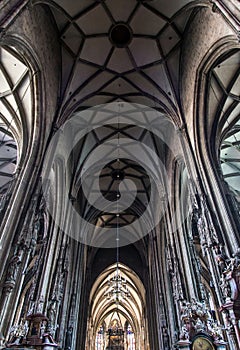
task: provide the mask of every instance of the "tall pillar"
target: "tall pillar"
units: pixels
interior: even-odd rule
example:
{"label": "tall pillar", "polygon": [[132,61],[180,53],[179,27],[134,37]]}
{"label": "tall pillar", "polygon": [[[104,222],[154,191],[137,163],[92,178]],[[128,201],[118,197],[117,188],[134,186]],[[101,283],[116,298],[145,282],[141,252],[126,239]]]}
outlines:
{"label": "tall pillar", "polygon": [[228,259],[225,264],[221,277],[221,287],[224,300],[225,301],[219,310],[224,314],[224,318],[230,342],[230,348],[233,349],[240,348],[240,330],[239,326],[240,316],[240,252],[239,248],[232,258]]}

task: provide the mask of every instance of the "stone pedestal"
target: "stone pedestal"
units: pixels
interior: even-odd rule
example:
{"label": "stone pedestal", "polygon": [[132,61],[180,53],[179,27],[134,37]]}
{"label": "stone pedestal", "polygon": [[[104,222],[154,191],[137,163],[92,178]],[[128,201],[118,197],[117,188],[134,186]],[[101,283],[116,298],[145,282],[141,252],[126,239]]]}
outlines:
{"label": "stone pedestal", "polygon": [[28,330],[26,335],[21,335],[13,337],[10,342],[6,345],[6,349],[19,350],[54,350],[58,348],[58,344],[54,341],[51,335],[45,331],[46,329],[48,318],[44,315],[40,313],[36,314],[29,315],[26,319],[28,322]]}

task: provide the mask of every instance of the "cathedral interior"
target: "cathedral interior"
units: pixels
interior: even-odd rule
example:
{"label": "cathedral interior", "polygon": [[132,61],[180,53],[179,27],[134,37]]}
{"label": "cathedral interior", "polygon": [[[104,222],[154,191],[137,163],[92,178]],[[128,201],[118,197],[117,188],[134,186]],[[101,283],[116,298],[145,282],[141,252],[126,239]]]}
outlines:
{"label": "cathedral interior", "polygon": [[71,350],[236,350],[240,348],[240,0],[1,0],[0,5],[0,316],[0,349]]}

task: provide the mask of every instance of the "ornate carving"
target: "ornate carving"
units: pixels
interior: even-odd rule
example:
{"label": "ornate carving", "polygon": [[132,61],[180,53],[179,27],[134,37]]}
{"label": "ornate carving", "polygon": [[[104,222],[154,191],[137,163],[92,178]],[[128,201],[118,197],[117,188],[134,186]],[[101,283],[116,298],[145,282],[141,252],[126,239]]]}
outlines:
{"label": "ornate carving", "polygon": [[169,348],[169,335],[168,330],[166,326],[163,326],[162,329],[163,343],[164,349],[168,350]]}
{"label": "ornate carving", "polygon": [[4,286],[4,288],[10,285],[11,284],[13,288],[14,286],[17,278],[20,265],[22,261],[23,248],[21,244],[17,244],[15,251],[9,263],[8,267],[5,281]]}
{"label": "ornate carving", "polygon": [[222,272],[226,269],[227,265],[227,261],[228,259],[224,251],[223,245],[216,243],[213,245],[213,249],[215,254],[215,259],[217,263],[218,267],[219,265],[220,272]]}
{"label": "ornate carving", "polygon": [[216,321],[212,317],[210,309],[206,306],[205,302],[198,302],[196,299],[192,298],[191,302],[184,300],[181,304],[181,313],[182,327],[180,335],[180,340],[186,340],[191,339],[198,333],[204,332],[210,335],[216,340],[222,339],[222,326],[218,325]]}
{"label": "ornate carving", "polygon": [[18,271],[19,266],[20,262],[18,258],[19,257],[14,257],[10,262],[7,272],[6,281],[8,282],[13,281],[15,282],[17,277]]}
{"label": "ornate carving", "polygon": [[65,346],[64,350],[71,350],[72,342],[72,333],[73,329],[70,325],[70,327],[68,327],[66,334]]}
{"label": "ornate carving", "polygon": [[193,228],[197,233],[199,237],[202,250],[204,256],[206,253],[206,249],[211,247],[219,241],[217,233],[214,227],[214,216],[210,209],[205,196],[201,195],[202,196],[196,196],[196,198],[193,202],[193,210],[192,214]]}
{"label": "ornate carving", "polygon": [[15,285],[15,282],[5,282],[3,288],[3,293],[5,296],[9,295],[12,291]]}
{"label": "ornate carving", "polygon": [[224,298],[226,302],[231,299],[232,300],[239,300],[240,298],[240,249],[237,249],[237,250],[229,260],[225,259],[224,262],[221,267],[222,272],[220,280],[220,285],[222,292]]}
{"label": "ornate carving", "polygon": [[225,320],[226,329],[229,335],[230,342],[232,343],[233,348],[238,348],[240,344],[240,340],[239,329],[238,323],[240,319],[240,249],[238,248],[231,258],[227,259],[221,274],[220,281],[220,285],[222,292],[224,303],[219,310],[223,313]]}
{"label": "ornate carving", "polygon": [[63,297],[65,285],[65,273],[60,271],[59,270],[56,276],[54,287],[52,294],[51,300],[61,301]]}
{"label": "ornate carving", "polygon": [[19,325],[15,325],[10,328],[10,338],[12,338],[17,337],[15,338],[22,337],[26,337],[27,334],[29,329],[27,321],[24,321],[22,319]]}
{"label": "ornate carving", "polygon": [[172,252],[170,252],[171,247],[168,247],[167,252],[167,262],[169,274],[171,278],[172,288],[173,295],[176,301],[177,300],[182,300],[183,298],[183,294],[182,283],[181,279],[180,272],[177,259],[174,253]]}
{"label": "ornate carving", "polygon": [[56,322],[57,308],[56,301],[50,301],[47,314],[48,318],[48,322],[47,327],[48,332],[53,336],[55,335],[56,327]]}
{"label": "ornate carving", "polygon": [[234,252],[232,259],[231,257],[228,265],[226,269],[228,271],[232,271],[236,269],[239,270],[240,268],[240,249],[239,247],[235,253]]}
{"label": "ornate carving", "polygon": [[230,286],[225,277],[225,276],[222,275],[220,279],[220,284],[219,284],[221,288],[222,292],[223,295],[225,299],[230,298],[231,296],[231,290]]}
{"label": "ornate carving", "polygon": [[42,296],[41,295],[36,304],[36,309],[35,307],[36,313],[41,313],[39,314],[43,313],[44,301],[44,297]]}
{"label": "ornate carving", "polygon": [[179,340],[189,340],[189,331],[186,325],[184,324],[181,329],[179,338],[181,339]]}
{"label": "ornate carving", "polygon": [[20,324],[12,327],[10,335],[10,341],[6,345],[7,348],[33,348],[39,349],[45,347],[46,343],[49,350],[53,349],[58,348],[58,344],[56,344],[52,337],[46,330],[47,317],[42,314],[35,314],[33,315],[29,315],[26,320],[22,320]]}
{"label": "ornate carving", "polygon": [[31,250],[31,253],[32,257],[35,253],[35,251],[37,244],[38,243],[44,243],[44,237],[47,231],[47,221],[45,217],[46,213],[45,212],[45,205],[42,203],[36,212],[32,219],[32,222],[30,226],[30,239],[29,246]]}
{"label": "ornate carving", "polygon": [[30,302],[30,305],[29,310],[27,314],[29,316],[35,314],[41,314],[43,313],[44,303],[44,297],[42,296],[40,296],[38,300]]}

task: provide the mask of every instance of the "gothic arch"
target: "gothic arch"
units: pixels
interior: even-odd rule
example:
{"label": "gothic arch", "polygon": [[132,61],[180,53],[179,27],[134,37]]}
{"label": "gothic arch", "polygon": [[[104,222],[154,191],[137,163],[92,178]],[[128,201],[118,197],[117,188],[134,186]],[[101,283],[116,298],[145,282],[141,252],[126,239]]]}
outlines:
{"label": "gothic arch", "polygon": [[[208,200],[219,209],[215,214],[216,224],[220,226],[224,232],[229,232],[225,237],[226,248],[229,246],[228,238],[229,236],[236,250],[240,241],[236,233],[236,221],[234,221],[226,199],[226,189],[222,178],[221,171],[219,171],[220,163],[216,156],[218,152],[219,144],[219,137],[216,138],[216,131],[219,130],[219,120],[217,120],[213,111],[208,110],[208,102],[210,98],[209,94],[211,75],[214,69],[220,62],[224,63],[224,60],[236,52],[240,54],[239,45],[234,37],[229,37],[221,40],[212,48],[212,52],[205,57],[198,70],[198,74],[199,80],[197,90],[198,99],[196,100],[195,121],[194,125],[195,135],[195,143],[197,158],[197,166],[203,180],[201,184],[202,190],[208,192]],[[219,108],[219,101],[211,101],[216,110]],[[228,214],[223,217],[223,212]],[[232,73],[229,70],[229,75]],[[218,207],[216,204],[218,201]]]}
{"label": "gothic arch", "polygon": [[[13,218],[19,210],[17,208],[20,202],[24,201],[26,186],[23,186],[22,180],[29,181],[32,175],[32,169],[29,165],[33,163],[37,153],[38,147],[33,148],[39,136],[38,125],[36,122],[37,110],[41,104],[41,99],[37,99],[39,95],[36,91],[36,86],[39,82],[36,72],[36,63],[33,59],[28,61],[30,54],[21,42],[20,38],[16,39],[14,37],[6,35],[2,41],[2,48],[6,53],[6,60],[10,60],[16,71],[17,75],[8,78],[5,70],[5,78],[9,83],[9,89],[6,93],[6,97],[2,97],[7,99],[8,95],[13,97],[11,101],[13,105],[8,104],[8,108],[5,108],[5,122],[14,135],[18,146],[18,157],[17,168],[15,171],[14,180],[11,186],[10,192],[7,196],[8,206],[7,213],[2,221],[3,233],[2,231],[3,247],[7,243],[8,247],[14,237],[13,233],[17,226],[18,219]],[[12,233],[10,238],[5,236],[10,229]],[[28,98],[23,109],[22,104],[24,98]],[[17,73],[19,65],[22,73]],[[20,82],[23,86],[23,91],[21,91],[21,85],[17,86]],[[20,201],[17,205],[16,198]],[[19,74],[19,80],[15,81]],[[10,222],[5,220],[11,218]],[[11,230],[13,224],[15,229]],[[15,74],[13,69],[11,74]],[[11,195],[15,192],[14,196]]]}
{"label": "gothic arch", "polygon": [[[1,265],[0,272],[2,278],[7,280],[6,274],[2,275],[5,268],[8,264],[10,268],[14,254],[18,254],[17,249],[21,253],[24,246],[23,239],[27,240],[27,236],[16,235],[22,228],[22,233],[26,235],[24,232],[24,226],[28,221],[33,222],[27,217],[22,217],[22,215],[36,185],[35,182],[39,173],[42,158],[45,144],[44,139],[44,133],[46,129],[46,121],[47,107],[45,101],[44,77],[36,53],[26,38],[20,35],[16,35],[12,33],[4,35],[1,39],[1,49],[5,54],[0,58],[8,60],[10,72],[9,74],[2,64],[3,74],[3,78],[9,85],[5,94],[1,97],[4,102],[6,107],[2,110],[5,115],[3,118],[9,129],[15,137],[18,147],[18,159],[17,164],[11,185],[2,198],[3,207],[1,225],[1,243],[2,253],[6,256],[10,256],[9,260],[5,259]],[[16,283],[19,290],[15,289],[8,301],[19,298],[23,279],[18,279]],[[3,330],[7,328],[12,321],[16,310],[12,310],[12,314],[5,315],[5,311],[3,309],[1,317],[6,317]],[[32,200],[31,203],[33,212],[37,205],[36,201]],[[3,304],[6,297],[5,292],[3,292],[2,301]],[[10,251],[13,241],[16,246]],[[20,69],[19,76],[17,70]]]}
{"label": "gothic arch", "polygon": [[119,272],[126,286],[124,290],[129,291],[123,298],[116,301],[111,293],[111,279],[116,275],[116,264],[110,266],[103,271],[97,278],[92,287],[89,299],[88,322],[88,326],[86,342],[86,349],[91,350],[95,350],[95,342],[97,331],[103,322],[105,322],[107,327],[110,327],[109,320],[115,313],[119,313],[122,320],[122,330],[126,321],[131,325],[135,335],[137,349],[144,349],[148,331],[143,325],[146,323],[144,311],[145,307],[145,289],[137,274],[127,267],[127,266],[120,263],[119,266]]}
{"label": "gothic arch", "polygon": [[[193,343],[202,330],[211,336],[216,348],[228,339],[231,349],[237,349],[237,342],[232,344],[234,319],[224,319],[224,329],[212,320],[206,307],[208,298],[224,309],[229,308],[229,299],[236,290],[230,290],[228,279],[239,270],[240,253],[230,258],[240,241],[228,208],[218,171],[213,169],[219,160],[216,150],[213,120],[207,108],[211,75],[217,62],[230,50],[238,49],[239,11],[232,5],[238,0],[181,0],[177,1],[113,0],[36,0],[28,1],[4,0],[0,18],[3,24],[0,36],[3,44],[21,56],[32,75],[32,108],[27,109],[32,117],[19,119],[14,136],[18,138],[22,156],[19,162],[13,190],[3,222],[5,236],[0,267],[4,271],[1,277],[3,293],[0,299],[0,331],[8,338],[10,326],[16,328],[7,347],[16,347],[10,342],[17,336],[18,346],[32,346],[32,326],[36,313],[41,313],[45,323],[39,325],[38,341],[45,344],[44,331],[53,342],[46,347],[60,347],[65,350],[83,348],[96,350],[96,336],[102,341],[111,327],[120,324],[122,332],[129,324],[140,350],[150,349],[195,348]],[[136,126],[130,113],[121,122],[118,117],[107,125],[89,130],[89,117],[85,135],[75,146],[75,125],[71,128],[63,147],[65,154],[57,154],[55,163],[51,162],[57,143],[54,136],[60,135],[73,113],[87,111],[94,106],[115,104],[114,114],[118,111],[124,112],[127,104],[133,105],[140,102],[145,114],[137,115]],[[116,280],[116,247],[104,247],[111,241],[103,232],[105,227],[113,232],[114,243],[118,242],[118,228],[138,220],[149,202],[150,194],[159,191],[159,208],[155,196],[149,212],[133,232],[138,240],[119,248],[123,290],[120,295],[110,288]],[[118,213],[107,209],[118,205],[124,196],[120,190],[124,178],[134,180],[137,194],[135,203]],[[89,182],[89,190],[101,206],[96,208],[93,202],[88,201],[89,192],[84,196],[82,173]],[[45,165],[51,170],[44,195],[40,171]],[[130,37],[121,47],[112,32],[117,28]],[[148,227],[160,210],[163,216],[145,235],[139,235],[141,227]],[[110,141],[112,148],[105,152],[93,153],[106,141]],[[108,160],[99,172],[95,161],[101,157]],[[149,173],[159,177],[156,187],[150,186]],[[147,118],[146,109],[151,106],[156,118],[152,121]],[[86,220],[83,224],[73,217],[72,208]],[[88,241],[84,240],[87,234],[89,222],[94,224]],[[21,329],[28,312],[32,313],[25,329]],[[220,145],[225,136],[215,128]],[[129,155],[139,156],[139,163],[131,161]],[[143,145],[150,146],[152,153],[143,152]],[[78,113],[77,121],[81,131],[84,127]],[[93,245],[95,238],[103,238],[99,245]],[[224,281],[225,285],[219,286],[221,271]],[[223,249],[224,242],[229,244],[225,256]],[[61,192],[66,182],[69,186],[66,192]],[[171,120],[171,128],[162,120]],[[132,144],[136,141],[142,145],[137,148]],[[125,184],[124,193],[131,192]],[[208,297],[203,292],[202,287],[206,288]],[[53,208],[52,216],[46,211]],[[111,160],[106,157],[110,154],[114,156]],[[72,149],[66,156],[66,148]],[[97,227],[102,233],[98,237]],[[221,322],[221,311],[217,310]],[[83,168],[89,165],[88,172]],[[31,293],[35,294],[26,301]]]}

